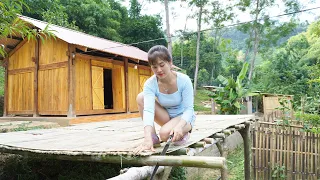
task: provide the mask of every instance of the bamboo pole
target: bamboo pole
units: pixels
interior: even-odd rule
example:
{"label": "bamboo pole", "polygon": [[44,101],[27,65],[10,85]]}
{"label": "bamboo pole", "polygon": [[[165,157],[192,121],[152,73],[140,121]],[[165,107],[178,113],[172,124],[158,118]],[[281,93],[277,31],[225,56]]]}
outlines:
{"label": "bamboo pole", "polygon": [[225,139],[226,137],[224,133],[217,133],[212,136],[214,138],[220,138]]}
{"label": "bamboo pole", "polygon": [[234,128],[228,128],[227,130],[231,131],[231,133],[235,132],[237,130]]}
{"label": "bamboo pole", "polygon": [[64,160],[77,161],[81,161],[94,162],[123,164],[142,165],[152,166],[156,165],[165,166],[175,166],[194,167],[209,168],[226,169],[226,159],[223,157],[218,157],[196,156],[138,156],[112,155],[108,155],[97,153],[96,154],[92,153],[87,155],[81,154],[76,154],[72,155],[72,151],[70,154],[49,154],[38,152],[31,152],[27,151],[17,150],[3,147],[5,146],[0,146],[0,151],[4,153],[20,154],[24,156],[31,156],[34,158],[43,158]]}
{"label": "bamboo pole", "polygon": [[245,125],[244,124],[240,124],[238,125],[234,125],[235,129],[238,130],[245,128]]}
{"label": "bamboo pole", "polygon": [[[217,144],[216,142],[216,145],[220,153],[220,156],[225,158],[226,154],[224,150],[224,146],[223,143],[218,142]],[[222,168],[220,169],[221,175],[221,180],[226,180],[227,178],[227,172],[226,168]]]}
{"label": "bamboo pole", "polygon": [[204,138],[202,141],[206,142],[208,144],[214,144],[217,142],[213,139],[215,138]]}
{"label": "bamboo pole", "polygon": [[231,135],[232,134],[231,130],[223,130],[222,132],[226,135]]}
{"label": "bamboo pole", "polygon": [[204,141],[199,141],[201,142],[197,142],[189,146],[189,147],[194,148],[198,148],[196,147],[203,148],[204,148],[206,144],[206,142]]}
{"label": "bamboo pole", "polygon": [[188,149],[190,148],[181,148],[177,150],[170,153],[168,154],[173,155],[187,155]]}

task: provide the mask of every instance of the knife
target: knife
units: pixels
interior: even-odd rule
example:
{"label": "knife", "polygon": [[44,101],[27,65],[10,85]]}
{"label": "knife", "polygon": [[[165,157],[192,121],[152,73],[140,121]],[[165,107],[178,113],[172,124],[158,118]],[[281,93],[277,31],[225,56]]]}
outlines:
{"label": "knife", "polygon": [[[170,135],[168,140],[167,141],[165,146],[161,153],[161,155],[165,155],[167,150],[168,150],[169,147],[172,141],[173,135],[174,134]],[[157,162],[156,166],[155,166],[152,174],[150,180],[153,180],[154,177],[157,171],[157,170],[159,167],[158,163]]]}

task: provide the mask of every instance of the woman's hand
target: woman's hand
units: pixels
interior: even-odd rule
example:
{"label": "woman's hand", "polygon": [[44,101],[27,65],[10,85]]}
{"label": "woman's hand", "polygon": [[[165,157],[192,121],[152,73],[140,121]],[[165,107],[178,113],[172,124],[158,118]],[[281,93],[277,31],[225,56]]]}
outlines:
{"label": "woman's hand", "polygon": [[171,131],[170,135],[174,134],[173,135],[172,141],[174,141],[172,142],[178,141],[183,138],[184,134],[183,130],[183,126],[182,126],[178,124],[179,125],[175,126],[173,130]]}
{"label": "woman's hand", "polygon": [[150,150],[154,152],[155,150],[153,146],[153,141],[151,140],[145,140],[142,144],[135,149],[134,152],[135,155],[141,153],[141,152],[146,150]]}

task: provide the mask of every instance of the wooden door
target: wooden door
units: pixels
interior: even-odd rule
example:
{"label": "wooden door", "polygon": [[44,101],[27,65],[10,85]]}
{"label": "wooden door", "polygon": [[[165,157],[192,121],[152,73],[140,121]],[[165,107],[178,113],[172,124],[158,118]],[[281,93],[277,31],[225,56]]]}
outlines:
{"label": "wooden door", "polygon": [[92,66],[92,95],[93,109],[104,109],[104,82],[103,69],[102,67]]}
{"label": "wooden door", "polygon": [[131,112],[138,111],[138,107],[136,102],[136,98],[139,93],[140,88],[138,83],[139,81],[139,77],[138,70],[133,68],[134,67],[129,67],[128,70],[128,82],[129,100],[129,111]]}
{"label": "wooden door", "polygon": [[139,89],[141,93],[143,90],[144,84],[150,76],[145,75],[141,75],[139,76],[140,86],[139,84],[140,89]]}
{"label": "wooden door", "polygon": [[124,112],[125,110],[125,92],[124,73],[124,67],[121,65],[114,65],[112,71],[112,82],[113,100],[113,106],[115,111],[120,112]]}

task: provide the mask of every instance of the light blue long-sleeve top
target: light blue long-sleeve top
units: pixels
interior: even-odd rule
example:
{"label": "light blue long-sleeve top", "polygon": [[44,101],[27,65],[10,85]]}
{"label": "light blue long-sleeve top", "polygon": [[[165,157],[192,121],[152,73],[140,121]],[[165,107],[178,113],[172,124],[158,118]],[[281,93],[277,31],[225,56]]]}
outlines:
{"label": "light blue long-sleeve top", "polygon": [[155,98],[157,98],[160,105],[166,109],[171,119],[178,116],[182,115],[181,118],[192,125],[193,127],[195,119],[194,108],[193,101],[194,103],[193,89],[192,84],[190,79],[187,75],[177,72],[177,84],[178,90],[171,94],[165,94],[160,92],[156,76],[154,75],[152,76],[145,82],[143,91],[144,97],[144,109],[143,114],[144,126],[149,126],[147,125],[153,126],[154,124]]}

